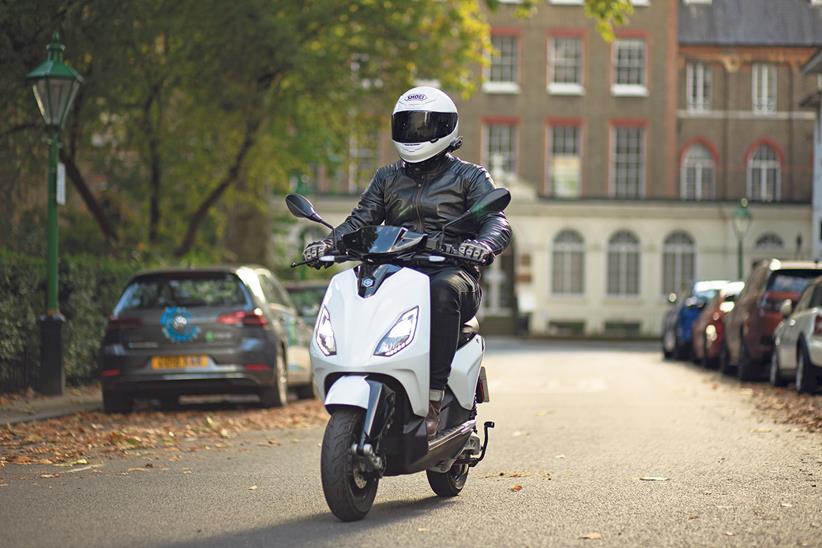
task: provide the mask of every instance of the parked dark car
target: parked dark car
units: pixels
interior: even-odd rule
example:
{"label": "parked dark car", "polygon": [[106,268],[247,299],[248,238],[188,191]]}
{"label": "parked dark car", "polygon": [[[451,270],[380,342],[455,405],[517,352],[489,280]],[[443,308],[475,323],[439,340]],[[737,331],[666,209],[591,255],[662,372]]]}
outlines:
{"label": "parked dark car", "polygon": [[294,281],[286,282],[285,286],[290,296],[303,320],[311,325],[315,324],[318,313],[329,284],[328,280],[308,280],[306,281]]}
{"label": "parked dark car", "polygon": [[696,281],[685,294],[677,298],[672,295],[669,299],[674,305],[666,314],[663,321],[662,338],[662,350],[665,358],[685,359],[689,356],[692,342],[692,325],[706,304],[728,281],[724,280]]}
{"label": "parked dark car", "polygon": [[210,268],[166,269],[139,273],[129,281],[110,318],[102,344],[100,370],[105,412],[129,412],[136,397],[158,399],[165,405],[175,405],[181,394],[257,394],[263,407],[286,405],[288,388],[295,388],[300,398],[313,396],[312,374],[308,350],[312,330],[300,317],[288,294],[268,270],[255,266],[219,266]]}
{"label": "parked dark car", "polygon": [[774,331],[783,318],[781,311],[783,302],[789,299],[795,304],[800,294],[811,280],[822,274],[822,265],[817,261],[782,261],[775,259],[768,259],[756,263],[747,279],[745,287],[738,297],[733,311],[725,317],[725,334],[720,361],[720,369],[725,373],[730,373],[735,365],[739,380],[767,380],[774,346]]}
{"label": "parked dark car", "polygon": [[733,308],[737,297],[744,286],[744,282],[739,281],[726,284],[705,307],[693,325],[692,348],[692,358],[695,363],[699,363],[708,368],[713,368],[718,364],[724,329],[723,319]]}

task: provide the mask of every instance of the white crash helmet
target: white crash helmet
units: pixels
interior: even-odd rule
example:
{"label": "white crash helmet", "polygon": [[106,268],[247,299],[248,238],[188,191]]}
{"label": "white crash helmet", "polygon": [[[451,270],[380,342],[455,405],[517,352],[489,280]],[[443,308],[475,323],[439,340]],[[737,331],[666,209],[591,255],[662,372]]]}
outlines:
{"label": "white crash helmet", "polygon": [[392,115],[392,140],[401,158],[407,163],[419,163],[434,157],[458,142],[458,114],[456,106],[449,96],[442,91],[432,87],[422,86],[413,88],[402,94],[395,105]]}

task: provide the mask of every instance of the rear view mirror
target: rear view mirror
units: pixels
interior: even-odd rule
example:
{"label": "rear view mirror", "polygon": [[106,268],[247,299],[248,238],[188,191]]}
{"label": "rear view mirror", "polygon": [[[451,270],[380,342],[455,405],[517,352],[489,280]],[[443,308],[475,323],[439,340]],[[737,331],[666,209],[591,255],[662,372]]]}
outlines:
{"label": "rear view mirror", "polygon": [[670,294],[669,292],[667,299],[668,303],[674,305],[677,301],[677,295],[675,292],[671,292]]}
{"label": "rear view mirror", "polygon": [[786,318],[790,316],[793,310],[793,304],[790,299],[786,299],[781,303],[779,311],[783,318]]}
{"label": "rear view mirror", "polygon": [[298,194],[288,194],[285,200],[288,210],[296,217],[305,218],[319,223],[332,229],[331,225],[324,221],[320,215],[318,214],[309,200],[303,196]]}
{"label": "rear view mirror", "polygon": [[475,202],[469,210],[470,215],[476,218],[480,218],[492,213],[497,213],[502,211],[507,207],[511,200],[510,192],[506,189],[502,188],[496,188],[484,195]]}

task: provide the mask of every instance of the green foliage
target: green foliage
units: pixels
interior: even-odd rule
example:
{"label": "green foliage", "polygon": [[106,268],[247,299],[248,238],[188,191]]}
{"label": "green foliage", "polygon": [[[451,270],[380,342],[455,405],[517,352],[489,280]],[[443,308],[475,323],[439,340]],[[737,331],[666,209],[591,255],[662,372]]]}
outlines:
{"label": "green foliage", "polygon": [[591,17],[595,20],[597,29],[600,34],[606,41],[611,42],[614,38],[613,26],[618,26],[626,23],[629,17],[633,12],[633,7],[630,0],[585,0],[585,12],[587,16]]}
{"label": "green foliage", "polygon": [[[60,270],[60,307],[66,319],[64,326],[64,361],[68,383],[76,383],[89,379],[95,374],[97,354],[107,320],[128,278],[136,269],[135,264],[91,256],[63,257]],[[0,249],[0,392],[24,387],[35,383],[39,360],[40,337],[38,319],[45,309],[45,261]]]}

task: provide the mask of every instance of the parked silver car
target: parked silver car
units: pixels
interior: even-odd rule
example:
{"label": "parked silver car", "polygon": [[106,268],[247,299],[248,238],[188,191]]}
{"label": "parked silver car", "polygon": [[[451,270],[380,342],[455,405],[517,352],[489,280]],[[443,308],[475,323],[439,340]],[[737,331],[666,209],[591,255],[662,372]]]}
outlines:
{"label": "parked silver car", "polygon": [[790,300],[783,301],[780,310],[784,318],[775,331],[775,351],[772,355],[770,373],[770,382],[776,386],[784,385],[789,379],[794,378],[797,391],[814,393],[819,385],[819,378],[822,373],[822,277],[817,277],[805,288],[794,306]]}
{"label": "parked silver car", "polygon": [[312,329],[303,321],[289,296],[269,270],[255,266],[220,266],[207,268],[165,269],[140,273],[129,281],[109,321],[101,349],[100,372],[105,412],[129,412],[136,397],[158,399],[165,405],[174,405],[181,394],[257,394],[265,407],[287,404],[287,390],[294,388],[300,397],[313,396],[311,365],[308,350]]}

